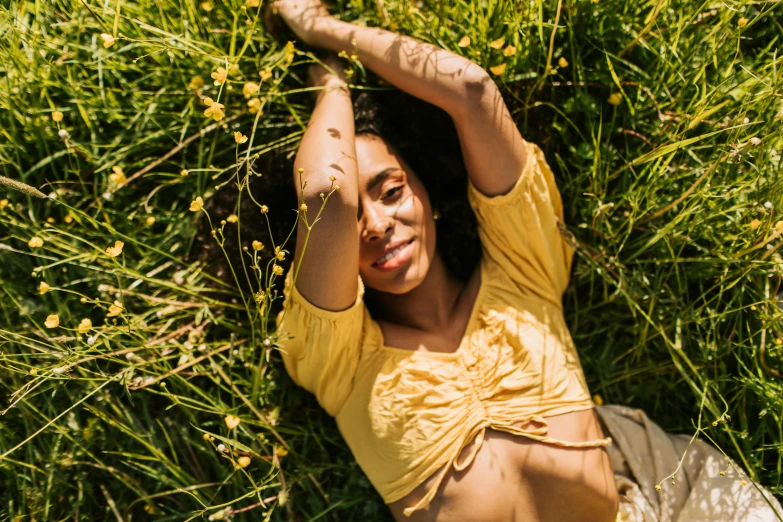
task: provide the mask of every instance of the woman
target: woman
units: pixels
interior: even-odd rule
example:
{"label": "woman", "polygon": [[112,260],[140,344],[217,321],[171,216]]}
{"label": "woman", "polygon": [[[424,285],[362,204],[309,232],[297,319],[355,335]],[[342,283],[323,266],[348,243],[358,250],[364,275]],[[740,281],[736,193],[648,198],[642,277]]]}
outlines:
{"label": "woman", "polygon": [[[452,521],[608,522],[623,520],[678,520],[693,482],[714,450],[697,442],[676,487],[654,488],[666,475],[640,465],[651,454],[654,469],[664,456],[681,456],[685,448],[680,439],[660,435],[638,410],[604,409],[599,420],[562,313],[561,296],[567,286],[574,252],[559,232],[564,212],[553,176],[539,148],[523,140],[493,81],[481,67],[449,51],[383,30],[356,26],[333,19],[318,0],[278,0],[274,7],[292,30],[307,44],[334,52],[356,54],[360,62],[392,85],[447,112],[456,128],[468,177],[468,199],[477,217],[483,257],[466,282],[452,275],[436,249],[435,222],[429,195],[411,166],[379,134],[355,132],[351,94],[334,55],[326,60],[330,68],[310,68],[310,82],[322,88],[295,160],[295,182],[302,207],[293,266],[285,278],[285,307],[278,317],[278,330],[294,336],[281,342],[285,367],[295,382],[311,391],[336,422],[354,456],[397,520]],[[732,467],[725,481],[741,481]],[[318,230],[307,234],[320,210]],[[648,439],[636,442],[635,428]],[[330,198],[321,212],[322,194]],[[610,435],[623,441],[617,449]]]}

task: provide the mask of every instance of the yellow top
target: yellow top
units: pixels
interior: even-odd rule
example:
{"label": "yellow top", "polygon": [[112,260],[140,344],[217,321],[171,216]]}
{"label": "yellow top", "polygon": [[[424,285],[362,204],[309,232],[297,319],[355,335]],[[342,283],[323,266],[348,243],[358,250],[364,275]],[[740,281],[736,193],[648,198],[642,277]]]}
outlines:
{"label": "yellow top", "polygon": [[[577,443],[549,438],[546,417],[594,407],[562,310],[562,295],[568,284],[573,251],[560,234],[556,222],[563,219],[562,202],[551,171],[538,146],[527,142],[528,161],[516,184],[508,193],[488,198],[468,181],[468,200],[477,217],[482,248],[481,284],[463,340],[455,353],[415,351],[384,346],[381,328],[371,317],[363,301],[364,286],[360,276],[356,302],[344,311],[328,311],[312,305],[291,285],[293,269],[285,276],[284,309],[277,317],[278,330],[296,337],[281,341],[284,365],[294,382],[316,395],[319,404],[332,416],[362,470],[387,504],[400,500],[442,467],[438,480],[417,505],[404,510],[406,517],[429,504],[451,464],[457,471],[468,466],[481,446],[486,428],[505,431],[542,442],[571,447],[593,447],[611,444],[611,438]],[[474,445],[460,463],[456,458],[472,440]]]}

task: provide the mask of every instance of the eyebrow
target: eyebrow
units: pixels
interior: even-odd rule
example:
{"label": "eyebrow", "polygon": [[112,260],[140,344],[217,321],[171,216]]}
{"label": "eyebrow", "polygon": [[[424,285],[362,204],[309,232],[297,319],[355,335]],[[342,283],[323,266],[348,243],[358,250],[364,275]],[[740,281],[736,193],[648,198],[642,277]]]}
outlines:
{"label": "eyebrow", "polygon": [[373,190],[374,188],[385,180],[394,172],[401,169],[395,167],[389,167],[371,177],[366,186],[366,191],[369,192]]}
{"label": "eyebrow", "polygon": [[[378,173],[373,175],[370,179],[366,185],[366,191],[369,192],[371,191],[389,177],[393,173],[401,169],[394,167],[389,167]],[[362,210],[360,205],[356,216],[360,219],[362,215]]]}

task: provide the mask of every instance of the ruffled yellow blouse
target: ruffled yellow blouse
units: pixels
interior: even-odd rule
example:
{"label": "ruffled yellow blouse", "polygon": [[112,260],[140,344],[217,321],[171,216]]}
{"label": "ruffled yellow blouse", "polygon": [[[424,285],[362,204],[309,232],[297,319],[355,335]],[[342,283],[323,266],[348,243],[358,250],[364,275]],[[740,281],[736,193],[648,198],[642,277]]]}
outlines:
{"label": "ruffled yellow blouse", "polygon": [[[562,202],[551,171],[539,147],[528,142],[527,164],[514,187],[506,194],[490,197],[484,195],[468,180],[468,200],[477,217],[482,248],[481,284],[463,340],[455,353],[414,351],[384,346],[381,328],[371,317],[363,301],[364,286],[360,276],[356,302],[347,310],[331,311],[318,308],[304,298],[292,283],[293,270],[288,271],[284,286],[284,309],[277,317],[278,331],[295,337],[281,342],[283,363],[294,382],[313,393],[321,406],[333,417],[362,470],[387,504],[400,500],[442,467],[438,480],[417,505],[404,510],[406,517],[430,503],[450,465],[460,471],[470,464],[481,445],[486,428],[505,431],[542,442],[571,447],[593,447],[611,444],[611,438],[576,443],[549,438],[545,417],[593,408],[592,402],[575,348],[562,313],[562,295],[568,284],[573,251],[558,232],[557,221],[563,219]],[[473,445],[461,462],[456,459],[471,440]]]}

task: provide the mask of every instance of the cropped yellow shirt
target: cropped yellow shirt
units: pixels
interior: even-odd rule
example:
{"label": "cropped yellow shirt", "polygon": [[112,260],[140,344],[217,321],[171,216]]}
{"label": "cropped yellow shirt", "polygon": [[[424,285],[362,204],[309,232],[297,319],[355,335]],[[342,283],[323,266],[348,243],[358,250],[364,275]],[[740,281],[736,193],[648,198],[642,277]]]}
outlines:
{"label": "cropped yellow shirt", "polygon": [[[340,311],[323,310],[308,302],[291,283],[293,271],[287,273],[284,286],[284,308],[277,317],[278,331],[295,337],[281,342],[284,366],[295,383],[315,394],[317,401],[333,417],[359,465],[387,505],[403,498],[442,467],[439,478],[417,505],[404,510],[406,517],[430,503],[451,464],[459,471],[470,464],[481,445],[486,428],[505,431],[542,442],[571,447],[593,447],[611,444],[611,438],[576,443],[549,438],[545,417],[593,408],[592,402],[575,348],[562,313],[562,295],[567,285],[574,251],[560,236],[556,221],[563,219],[562,202],[551,171],[538,146],[527,142],[528,160],[518,181],[508,193],[492,197],[484,195],[468,180],[468,200],[477,217],[482,248],[481,285],[461,344],[455,353],[413,351],[384,345],[382,332],[363,302],[364,286],[360,276],[357,299],[350,308]],[[473,441],[467,456],[458,462],[457,456]]]}

